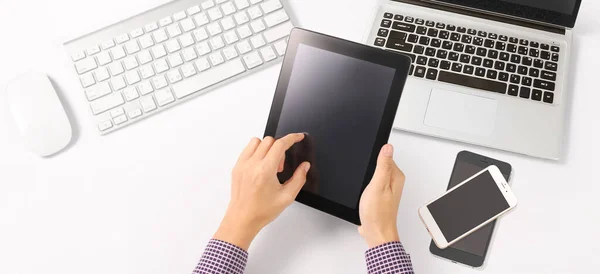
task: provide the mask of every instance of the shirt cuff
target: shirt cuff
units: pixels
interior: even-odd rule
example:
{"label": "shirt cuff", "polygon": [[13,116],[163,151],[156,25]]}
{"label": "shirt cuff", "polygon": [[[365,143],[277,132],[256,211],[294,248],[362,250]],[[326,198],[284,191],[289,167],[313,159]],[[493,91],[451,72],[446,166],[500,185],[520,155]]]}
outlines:
{"label": "shirt cuff", "polygon": [[221,240],[211,239],[208,244],[198,264],[192,273],[220,273],[243,274],[248,258],[248,253],[240,247]]}
{"label": "shirt cuff", "polygon": [[409,254],[405,250],[400,242],[390,242],[368,249],[365,253],[368,273],[371,274],[399,273],[408,274],[414,274],[414,272]]}

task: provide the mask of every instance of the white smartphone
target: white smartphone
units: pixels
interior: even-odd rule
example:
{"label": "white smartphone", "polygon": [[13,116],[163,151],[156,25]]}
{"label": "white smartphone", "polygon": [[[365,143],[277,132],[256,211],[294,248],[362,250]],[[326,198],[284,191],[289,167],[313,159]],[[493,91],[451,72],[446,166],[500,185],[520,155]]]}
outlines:
{"label": "white smartphone", "polygon": [[419,209],[419,215],[436,245],[442,250],[473,232],[491,222],[517,205],[517,200],[499,169],[493,165],[488,167],[457,185],[439,197]]}

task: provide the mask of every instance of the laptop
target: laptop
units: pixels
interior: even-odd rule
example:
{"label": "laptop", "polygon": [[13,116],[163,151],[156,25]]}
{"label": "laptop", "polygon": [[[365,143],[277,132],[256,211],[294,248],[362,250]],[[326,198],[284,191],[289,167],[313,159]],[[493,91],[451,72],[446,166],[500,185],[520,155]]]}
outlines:
{"label": "laptop", "polygon": [[375,12],[373,25],[366,36],[364,43],[387,50],[409,55],[413,61],[411,69],[394,123],[396,129],[509,151],[541,158],[557,160],[561,158],[563,142],[566,108],[570,93],[568,82],[571,57],[572,34],[581,0],[420,0],[393,0],[382,3]]}

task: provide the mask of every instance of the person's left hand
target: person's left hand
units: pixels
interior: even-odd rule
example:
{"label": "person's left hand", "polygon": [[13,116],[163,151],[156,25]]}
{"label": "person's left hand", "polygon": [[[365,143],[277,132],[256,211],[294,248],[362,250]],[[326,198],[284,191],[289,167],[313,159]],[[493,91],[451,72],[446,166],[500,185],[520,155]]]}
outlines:
{"label": "person's left hand", "polygon": [[225,241],[247,250],[251,242],[261,229],[271,222],[293,202],[306,181],[306,175],[310,167],[308,162],[302,163],[287,182],[281,184],[277,177],[277,173],[282,171],[285,158],[285,152],[296,143],[304,140],[304,134],[297,133],[288,135],[275,141],[273,137],[265,137],[262,141],[257,138],[253,138],[241,154],[232,174],[231,200],[225,216],[218,230],[214,235],[214,239]]}

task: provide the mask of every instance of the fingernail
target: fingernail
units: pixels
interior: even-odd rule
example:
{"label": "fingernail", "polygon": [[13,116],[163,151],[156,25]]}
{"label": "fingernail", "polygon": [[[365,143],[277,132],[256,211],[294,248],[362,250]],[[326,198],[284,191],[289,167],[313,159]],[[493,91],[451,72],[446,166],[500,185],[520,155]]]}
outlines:
{"label": "fingernail", "polygon": [[305,172],[308,172],[310,168],[311,164],[310,166],[310,163],[305,163],[303,169],[304,167]]}
{"label": "fingernail", "polygon": [[391,157],[393,156],[393,146],[389,144],[386,144],[383,149],[383,152],[384,156]]}

